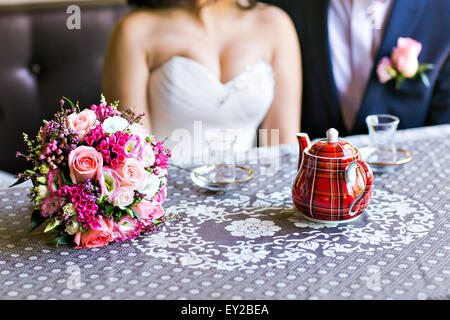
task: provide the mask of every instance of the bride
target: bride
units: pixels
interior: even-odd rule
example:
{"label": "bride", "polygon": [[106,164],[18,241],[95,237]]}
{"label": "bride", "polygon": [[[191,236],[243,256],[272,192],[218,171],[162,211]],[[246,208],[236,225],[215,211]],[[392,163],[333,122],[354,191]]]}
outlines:
{"label": "bride", "polygon": [[[108,101],[120,100],[120,105],[126,108],[134,105],[138,113],[145,113],[144,122],[157,138],[168,138],[167,144],[176,154],[177,144],[187,137],[194,144],[202,139],[203,132],[213,128],[232,129],[237,135],[236,150],[246,150],[254,146],[258,129],[268,129],[269,143],[276,144],[277,136],[280,144],[295,143],[295,134],[300,130],[301,90],[301,66],[300,49],[295,29],[288,15],[279,8],[254,1],[241,2],[233,0],[128,0],[138,8],[119,20],[112,33],[105,56],[103,78],[103,90]],[[278,129],[273,136],[270,129]]]}

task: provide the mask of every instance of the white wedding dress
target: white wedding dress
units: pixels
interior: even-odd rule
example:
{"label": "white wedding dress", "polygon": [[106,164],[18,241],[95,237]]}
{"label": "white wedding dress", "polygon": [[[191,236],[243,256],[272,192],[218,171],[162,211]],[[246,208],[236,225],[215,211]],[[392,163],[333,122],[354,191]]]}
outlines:
{"label": "white wedding dress", "polygon": [[[167,138],[166,145],[171,148],[174,159],[187,156],[196,157],[204,155],[206,149],[204,134],[210,129],[232,129],[237,136],[235,147],[235,151],[245,151],[254,146],[256,141],[257,128],[265,117],[273,101],[275,83],[272,66],[264,61],[248,66],[236,77],[224,84],[219,81],[206,67],[192,59],[179,56],[174,56],[153,71],[151,75],[149,87],[149,99],[152,133],[159,139]],[[186,153],[186,148],[191,151]]]}

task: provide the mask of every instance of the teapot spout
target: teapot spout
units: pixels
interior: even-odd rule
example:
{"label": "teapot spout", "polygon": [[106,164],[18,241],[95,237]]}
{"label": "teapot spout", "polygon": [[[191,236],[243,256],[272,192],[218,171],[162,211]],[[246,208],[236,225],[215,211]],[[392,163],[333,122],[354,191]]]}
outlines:
{"label": "teapot spout", "polygon": [[298,167],[297,171],[300,167],[302,162],[303,156],[304,151],[309,147],[311,146],[311,142],[309,137],[308,134],[304,133],[298,133],[297,136],[298,143],[299,145],[299,156]]}

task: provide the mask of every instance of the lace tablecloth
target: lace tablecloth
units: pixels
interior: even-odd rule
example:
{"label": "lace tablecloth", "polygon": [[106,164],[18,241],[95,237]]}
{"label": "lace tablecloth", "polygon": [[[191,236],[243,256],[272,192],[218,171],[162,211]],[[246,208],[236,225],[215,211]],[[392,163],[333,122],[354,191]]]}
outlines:
{"label": "lace tablecloth", "polygon": [[[169,171],[169,197],[165,205],[168,212],[179,214],[183,217],[180,221],[173,221],[160,232],[149,236],[96,249],[87,250],[45,245],[54,235],[42,234],[42,227],[31,234],[26,234],[30,215],[30,207],[25,188],[0,189],[0,298],[5,299],[425,299],[450,298],[449,262],[450,240],[450,125],[398,132],[398,146],[412,151],[415,159],[392,173],[376,174],[373,199],[366,213],[352,225],[326,226],[304,221],[293,207],[291,199],[291,184],[294,178],[298,159],[297,146],[287,146],[270,156],[280,166],[273,176],[263,163],[250,165],[256,172],[255,178],[240,189],[221,194],[207,193],[193,186],[186,172],[174,168]],[[365,145],[367,136],[349,138],[358,146]],[[264,154],[271,155],[269,148]]]}

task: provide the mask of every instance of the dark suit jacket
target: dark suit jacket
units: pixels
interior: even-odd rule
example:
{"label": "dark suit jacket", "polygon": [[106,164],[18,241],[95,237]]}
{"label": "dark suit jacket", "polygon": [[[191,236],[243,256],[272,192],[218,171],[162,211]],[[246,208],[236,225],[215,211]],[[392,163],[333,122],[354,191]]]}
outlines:
{"label": "dark suit jacket", "polygon": [[[312,138],[323,137],[328,128],[335,127],[343,135],[366,133],[365,117],[370,114],[388,113],[400,117],[400,128],[405,128],[450,123],[450,0],[395,0],[374,65],[363,100],[352,130],[347,130],[342,120],[339,101],[332,70],[328,37],[327,16],[329,0],[269,0],[268,3],[279,6],[290,15],[296,26],[302,50],[303,66],[303,83],[302,130],[308,133]],[[428,89],[419,79],[414,80],[410,79],[406,80],[400,90],[395,90],[393,82],[381,85],[376,74],[376,67],[381,58],[390,55],[399,37],[409,37],[421,42],[423,49],[419,58],[419,63],[433,63],[436,69],[428,71],[431,85]]]}

